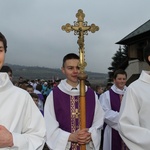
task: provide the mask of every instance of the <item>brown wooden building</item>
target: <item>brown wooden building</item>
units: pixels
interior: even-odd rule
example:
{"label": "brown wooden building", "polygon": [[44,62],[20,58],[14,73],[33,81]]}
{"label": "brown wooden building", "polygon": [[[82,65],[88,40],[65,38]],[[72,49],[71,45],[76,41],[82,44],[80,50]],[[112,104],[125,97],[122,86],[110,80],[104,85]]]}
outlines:
{"label": "brown wooden building", "polygon": [[140,74],[142,70],[147,70],[150,68],[144,60],[143,55],[143,50],[147,43],[150,42],[150,20],[149,20],[142,25],[129,34],[118,42],[115,44],[126,45],[128,46],[128,54],[129,58],[128,63],[128,68],[127,66],[126,70],[128,77],[127,85],[128,85],[139,77],[139,73]]}

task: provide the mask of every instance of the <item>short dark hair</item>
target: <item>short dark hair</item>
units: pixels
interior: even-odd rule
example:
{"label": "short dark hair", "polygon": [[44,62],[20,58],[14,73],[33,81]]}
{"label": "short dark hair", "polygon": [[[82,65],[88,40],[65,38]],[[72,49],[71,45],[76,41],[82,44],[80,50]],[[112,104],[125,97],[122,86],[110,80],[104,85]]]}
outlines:
{"label": "short dark hair", "polygon": [[122,74],[126,76],[127,78],[127,74],[123,69],[119,69],[115,71],[114,74],[113,79],[117,79],[116,78],[118,74]]}
{"label": "short dark hair", "polygon": [[78,59],[79,61],[79,56],[77,54],[73,53],[68,53],[70,54],[65,55],[63,59],[63,64],[62,65],[64,68],[64,65],[66,61],[66,60],[73,59]]}
{"label": "short dark hair", "polygon": [[12,69],[8,66],[4,65],[4,67],[3,65],[0,71],[1,72],[7,72],[5,73],[11,72],[12,74]]}
{"label": "short dark hair", "polygon": [[3,42],[5,52],[6,54],[7,48],[7,41],[4,35],[0,32],[0,41]]}
{"label": "short dark hair", "polygon": [[144,48],[143,55],[145,60],[148,64],[149,66],[150,64],[150,60],[149,62],[148,58],[150,55],[150,44],[149,44]]}
{"label": "short dark hair", "polygon": [[38,100],[38,95],[35,93],[30,93],[31,97],[33,98],[37,98]]}
{"label": "short dark hair", "polygon": [[25,87],[28,88],[33,88],[34,89],[32,85],[30,84],[29,84]]}
{"label": "short dark hair", "polygon": [[37,84],[36,86],[36,90],[41,91],[42,91],[42,85],[41,84]]}

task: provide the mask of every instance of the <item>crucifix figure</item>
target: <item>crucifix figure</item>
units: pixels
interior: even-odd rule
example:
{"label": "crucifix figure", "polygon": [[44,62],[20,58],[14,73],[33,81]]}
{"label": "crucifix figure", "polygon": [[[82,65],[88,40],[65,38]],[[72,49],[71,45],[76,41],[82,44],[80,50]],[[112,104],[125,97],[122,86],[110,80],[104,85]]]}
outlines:
{"label": "crucifix figure", "polygon": [[[80,61],[78,65],[80,69],[80,73],[78,77],[80,81],[80,118],[81,122],[80,123],[80,127],[81,129],[86,128],[86,109],[85,104],[86,106],[85,93],[85,81],[87,78],[87,76],[84,70],[87,64],[85,61],[84,41],[84,35],[88,35],[88,31],[94,33],[94,32],[99,30],[99,27],[94,24],[92,24],[89,26],[87,21],[84,21],[84,19],[85,15],[81,9],[79,9],[76,15],[77,21],[74,21],[74,25],[70,25],[68,22],[67,24],[62,26],[62,30],[65,30],[68,34],[70,31],[74,31],[74,35],[78,35],[78,38],[77,43],[79,46],[79,53]],[[81,148],[81,150],[85,150],[85,145],[82,145]]]}
{"label": "crucifix figure", "polygon": [[84,70],[87,64],[86,63],[84,57],[84,35],[88,35],[88,31],[92,32],[93,34],[94,32],[99,30],[99,27],[97,26],[94,25],[96,24],[92,24],[89,26],[86,24],[89,22],[85,21],[84,20],[85,15],[81,9],[79,9],[77,15],[76,13],[77,21],[74,21],[74,25],[70,25],[68,22],[67,24],[62,26],[62,30],[65,30],[68,34],[70,31],[74,31],[74,35],[78,35],[78,39],[77,43],[79,46],[79,50],[80,62],[79,67],[80,65],[80,71],[83,72],[84,72]]}

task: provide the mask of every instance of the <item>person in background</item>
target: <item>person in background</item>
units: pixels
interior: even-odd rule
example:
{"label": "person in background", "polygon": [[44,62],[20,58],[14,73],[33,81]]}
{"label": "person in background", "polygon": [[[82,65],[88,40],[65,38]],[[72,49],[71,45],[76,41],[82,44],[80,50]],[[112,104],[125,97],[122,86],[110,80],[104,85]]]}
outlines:
{"label": "person in background", "polygon": [[[7,73],[3,72],[0,72],[0,149],[5,150],[42,150],[45,143],[45,139],[46,131],[44,119],[42,115],[37,108],[28,92],[18,87],[13,85]],[[5,37],[1,32],[0,35],[0,69],[1,69],[4,63],[5,56],[7,49],[7,41]]]}
{"label": "person in background", "polygon": [[31,96],[37,107],[38,107],[38,95],[35,93],[30,93]]}
{"label": "person in background", "polygon": [[34,89],[32,85],[28,84],[26,87],[26,91],[29,93],[34,93]]}
{"label": "person in background", "polygon": [[105,120],[104,133],[103,146],[103,150],[122,150],[123,147],[124,149],[124,150],[128,149],[127,148],[123,142],[118,132],[118,123],[120,107],[122,99],[127,87],[126,86],[127,75],[125,71],[120,69],[115,71],[113,79],[114,84],[113,85],[110,89],[103,93],[100,97],[100,102],[102,106],[105,113]]}
{"label": "person in background", "polygon": [[[30,93],[31,96],[37,107],[39,108],[39,98],[37,94],[35,93]],[[43,111],[39,109],[43,116],[44,116],[44,112]]]}
{"label": "person in background", "polygon": [[96,88],[96,90],[95,90],[98,97],[98,100],[100,96],[103,92],[103,88],[101,86],[97,85]]}
{"label": "person in background", "polygon": [[56,79],[58,80],[55,80],[56,85],[54,86],[58,86],[58,85],[61,81],[61,79]]}
{"label": "person in background", "polygon": [[8,73],[10,79],[12,82],[12,70],[9,66],[3,65],[1,69],[0,68],[0,72],[4,72]]}
{"label": "person in background", "polygon": [[85,144],[86,146],[86,150],[99,150],[101,138],[101,129],[103,125],[104,117],[104,113],[97,98],[96,93],[90,88],[86,87],[86,117],[86,128],[80,130],[79,123],[80,125],[80,120],[79,107],[80,109],[79,96],[80,93],[78,77],[80,71],[78,66],[79,62],[79,56],[73,53],[69,53],[63,58],[62,71],[66,76],[66,79],[63,80],[51,91],[46,100],[44,111],[44,115],[46,124],[47,132],[47,137],[46,142],[49,148],[53,150],[75,150],[79,149],[79,146]]}
{"label": "person in background", "polygon": [[[51,90],[48,84],[48,82],[44,82],[42,86],[42,92],[41,90],[43,97],[44,95],[44,99],[46,100],[46,99],[49,94]],[[45,105],[45,101],[44,102]]]}
{"label": "person in background", "polygon": [[[150,71],[142,70],[142,71],[139,78],[128,86],[127,90],[123,98],[123,100],[120,111],[119,122],[119,132],[122,138],[130,150],[149,150],[150,148],[150,121],[149,117],[150,113]],[[144,49],[144,58],[148,65],[150,66],[150,44],[148,44]]]}
{"label": "person in background", "polygon": [[38,105],[38,109],[39,107],[40,111],[44,113],[44,101],[45,101],[44,97],[41,92],[42,90],[42,85],[41,84],[37,84],[36,87],[36,89],[34,89],[34,94],[35,92],[38,96],[38,101],[39,99]]}

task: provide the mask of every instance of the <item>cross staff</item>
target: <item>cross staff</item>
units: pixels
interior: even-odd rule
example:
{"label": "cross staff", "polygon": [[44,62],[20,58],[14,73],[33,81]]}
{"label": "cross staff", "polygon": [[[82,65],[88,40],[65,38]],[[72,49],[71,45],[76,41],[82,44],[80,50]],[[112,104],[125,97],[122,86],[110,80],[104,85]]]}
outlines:
{"label": "cross staff", "polygon": [[[77,43],[79,46],[79,53],[80,61],[78,65],[80,69],[80,73],[78,77],[80,81],[80,121],[80,127],[81,129],[86,128],[86,109],[85,90],[85,80],[86,80],[88,76],[86,74],[84,70],[87,65],[87,63],[85,61],[84,41],[84,35],[88,35],[88,31],[94,33],[94,32],[99,30],[99,27],[94,24],[91,24],[89,27],[87,24],[88,22],[84,20],[85,15],[81,9],[79,9],[77,14],[76,15],[77,21],[74,21],[74,25],[70,25],[68,22],[67,24],[62,26],[62,30],[65,30],[68,34],[70,31],[74,31],[74,35],[78,35],[78,39]],[[81,145],[81,150],[85,150],[86,149],[85,145]]]}

